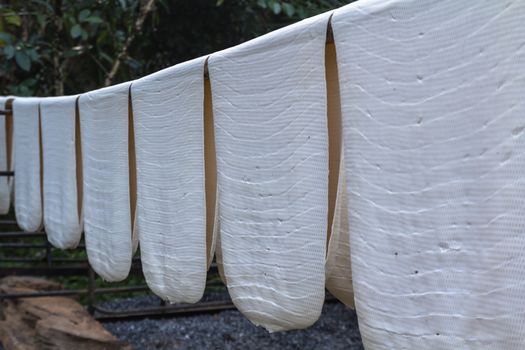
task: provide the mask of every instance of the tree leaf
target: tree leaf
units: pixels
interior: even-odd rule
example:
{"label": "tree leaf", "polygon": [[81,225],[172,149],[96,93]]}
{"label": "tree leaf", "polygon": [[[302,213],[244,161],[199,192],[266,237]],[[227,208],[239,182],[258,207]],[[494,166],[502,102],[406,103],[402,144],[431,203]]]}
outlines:
{"label": "tree leaf", "polygon": [[126,64],[131,68],[135,70],[138,70],[142,65],[143,64],[139,61],[130,57],[129,56],[126,60]]}
{"label": "tree leaf", "polygon": [[217,8],[218,7],[222,5],[223,5],[224,1],[225,0],[217,0],[216,3]]}
{"label": "tree leaf", "polygon": [[90,16],[85,19],[85,22],[88,22],[92,24],[98,24],[103,23],[103,21],[100,17],[96,16]]}
{"label": "tree leaf", "polygon": [[45,1],[46,0],[32,0],[33,3],[36,3],[41,5],[45,7],[46,7],[49,12],[54,13],[54,9],[49,2],[49,0]]}
{"label": "tree leaf", "polygon": [[9,13],[5,18],[5,19],[7,23],[12,25],[19,26],[21,25],[21,18],[16,13],[12,12],[13,13]]}
{"label": "tree leaf", "polygon": [[272,4],[272,9],[274,13],[274,14],[278,15],[281,11],[281,4],[277,1]]}
{"label": "tree leaf", "polygon": [[5,32],[0,32],[0,42],[2,42],[6,44],[11,44],[12,42],[12,38],[10,34]]}
{"label": "tree leaf", "polygon": [[257,2],[258,6],[264,9],[268,8],[267,7],[267,4],[265,0],[258,0]]}
{"label": "tree leaf", "polygon": [[32,61],[37,61],[41,58],[36,50],[37,49],[31,48],[26,53],[28,54]]}
{"label": "tree leaf", "polygon": [[37,21],[42,28],[44,28],[46,26],[47,20],[47,16],[41,13],[37,13],[36,16]]}
{"label": "tree leaf", "polygon": [[298,14],[299,18],[303,19],[307,17],[308,17],[308,13],[306,11],[304,7],[300,7],[297,12],[298,12]]}
{"label": "tree leaf", "polygon": [[109,63],[111,64],[113,63],[113,59],[107,54],[104,52],[100,51],[99,54],[100,57],[105,60]]}
{"label": "tree leaf", "polygon": [[282,6],[285,13],[288,17],[292,17],[295,13],[295,9],[293,5],[289,3],[283,3]]}
{"label": "tree leaf", "polygon": [[29,56],[24,52],[26,51],[17,51],[15,55],[15,58],[16,62],[20,68],[26,71],[29,71],[31,67],[31,62]]}
{"label": "tree leaf", "polygon": [[78,18],[78,20],[82,22],[86,20],[89,16],[91,13],[92,12],[88,9],[84,9],[79,13]]}
{"label": "tree leaf", "polygon": [[7,45],[9,46],[5,46],[3,50],[5,55],[7,59],[12,59],[15,54],[15,47],[11,45]]}
{"label": "tree leaf", "polygon": [[77,38],[81,36],[82,34],[82,29],[79,24],[76,24],[71,28],[70,33],[72,37],[73,38]]}

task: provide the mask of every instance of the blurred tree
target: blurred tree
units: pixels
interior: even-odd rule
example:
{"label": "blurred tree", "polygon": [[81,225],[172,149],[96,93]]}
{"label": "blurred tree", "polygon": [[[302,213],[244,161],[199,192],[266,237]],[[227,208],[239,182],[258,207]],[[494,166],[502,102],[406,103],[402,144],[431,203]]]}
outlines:
{"label": "blurred tree", "polygon": [[174,64],[231,46],[304,18],[344,5],[349,1],[337,0],[191,0],[172,1],[168,0],[8,0],[0,6],[0,95],[58,95],[79,93],[114,83],[134,79]]}

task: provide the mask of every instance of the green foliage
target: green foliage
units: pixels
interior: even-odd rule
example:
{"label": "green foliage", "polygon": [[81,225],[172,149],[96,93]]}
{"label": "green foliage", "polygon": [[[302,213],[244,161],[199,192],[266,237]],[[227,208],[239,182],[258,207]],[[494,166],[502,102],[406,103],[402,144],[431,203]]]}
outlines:
{"label": "green foliage", "polygon": [[337,0],[204,0],[182,1],[156,0],[153,8],[140,31],[135,33],[135,24],[145,0],[11,0],[0,6],[0,94],[35,95],[75,94],[101,87],[131,34],[135,37],[118,70],[114,83],[135,79],[171,65],[216,51],[239,43],[304,18],[344,5],[349,1]]}

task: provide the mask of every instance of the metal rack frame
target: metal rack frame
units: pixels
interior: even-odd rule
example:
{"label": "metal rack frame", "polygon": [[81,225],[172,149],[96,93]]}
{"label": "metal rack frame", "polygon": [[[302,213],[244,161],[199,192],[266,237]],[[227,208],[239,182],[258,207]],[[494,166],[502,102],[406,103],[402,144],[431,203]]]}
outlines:
{"label": "metal rack frame", "polygon": [[[6,293],[0,294],[0,301],[11,299],[62,296],[87,296],[87,309],[97,319],[107,321],[135,318],[188,315],[202,313],[211,313],[235,308],[230,300],[207,302],[201,302],[194,304],[177,304],[169,305],[162,301],[158,307],[150,307],[121,310],[111,310],[97,305],[97,295],[137,292],[145,292],[150,291],[146,284],[122,287],[98,287],[96,283],[96,275],[86,259],[70,258],[55,258],[52,253],[55,249],[48,242],[44,232],[33,233],[17,232],[0,232],[0,248],[23,249],[41,249],[44,253],[38,258],[21,258],[4,256],[0,257],[0,263],[21,264],[31,264],[31,266],[0,266],[0,277],[13,276],[47,276],[51,277],[64,276],[71,276],[88,277],[88,288],[80,289],[66,289],[62,290],[19,293]],[[130,276],[142,276],[141,262],[139,257],[133,258]],[[41,238],[46,242],[40,243],[25,243],[18,240]],[[212,276],[217,276],[217,266],[213,263],[207,275]],[[0,228],[9,225],[13,225],[14,221],[0,220]],[[219,286],[223,283],[207,283],[207,286]],[[76,249],[84,249],[84,244],[80,244]],[[9,241],[14,239],[18,242]]]}
{"label": "metal rack frame", "polygon": [[[16,275],[21,276],[46,276],[50,277],[65,276],[82,276],[88,278],[88,287],[84,289],[68,289],[53,291],[43,291],[23,293],[0,293],[0,304],[4,300],[24,298],[31,298],[61,296],[87,296],[87,309],[95,318],[101,321],[112,321],[145,318],[183,316],[206,313],[214,313],[225,310],[235,309],[231,300],[217,301],[202,301],[195,304],[176,304],[170,305],[161,300],[159,307],[150,307],[121,310],[111,310],[97,305],[96,299],[97,295],[149,291],[146,284],[136,286],[120,287],[96,287],[96,276],[87,259],[76,259],[52,258],[54,249],[48,241],[45,232],[30,233],[21,231],[11,231],[1,232],[6,227],[18,229],[15,220],[4,219],[0,221],[0,248],[21,249],[42,249],[45,253],[39,258],[0,257],[0,277]],[[132,263],[130,275],[143,276],[140,258],[134,257]],[[208,272],[208,277],[218,275],[217,267],[214,262]],[[28,243],[20,242],[18,240],[42,238],[42,243]],[[0,171],[0,177],[15,177],[14,171]],[[2,266],[2,263],[16,264],[23,263],[31,263],[33,266]],[[0,115],[7,115],[12,113],[11,109],[0,110]],[[336,301],[334,297],[328,294],[326,301]],[[220,283],[207,283],[207,287],[212,286],[224,285]],[[76,249],[85,249],[85,244],[80,244]],[[330,30],[327,35],[331,37]]]}
{"label": "metal rack frame", "polygon": [[[40,257],[34,258],[0,256],[0,277],[13,276],[35,276],[58,277],[74,276],[87,277],[88,281],[86,289],[68,289],[53,291],[44,291],[21,293],[0,293],[0,303],[4,300],[24,298],[31,298],[61,296],[87,296],[87,309],[97,319],[105,321],[118,320],[134,318],[175,316],[217,312],[235,308],[231,300],[207,302],[199,302],[195,304],[176,304],[170,305],[161,300],[159,307],[152,307],[121,310],[111,310],[97,305],[97,295],[150,291],[146,284],[122,287],[97,287],[96,280],[96,274],[91,267],[87,259],[69,258],[59,258],[53,257],[54,247],[48,242],[45,232],[31,233],[20,231],[14,220],[10,220],[5,218],[0,220],[0,249],[42,249],[43,253]],[[132,263],[130,275],[143,276],[140,258],[134,257]],[[0,177],[15,177],[14,171],[0,171]],[[217,275],[217,266],[213,263],[208,273],[208,277]],[[20,242],[20,240],[42,238],[42,243],[26,242]],[[0,115],[11,115],[13,109],[9,108],[0,111]],[[219,286],[223,283],[207,283],[207,286]],[[84,249],[85,245],[81,243],[76,249]],[[26,264],[26,266],[12,266],[12,265]],[[10,266],[2,266],[6,264]]]}

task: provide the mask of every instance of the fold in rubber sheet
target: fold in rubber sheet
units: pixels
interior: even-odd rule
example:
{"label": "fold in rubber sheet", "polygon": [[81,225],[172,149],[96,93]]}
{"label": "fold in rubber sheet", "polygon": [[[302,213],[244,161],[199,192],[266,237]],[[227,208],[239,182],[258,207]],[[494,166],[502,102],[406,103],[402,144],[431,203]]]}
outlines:
{"label": "fold in rubber sheet", "polygon": [[77,153],[77,147],[76,143],[80,141],[76,139],[76,102],[77,96],[69,96],[65,97],[54,97],[43,99],[40,104],[41,114],[42,141],[43,163],[43,191],[44,213],[44,226],[49,242],[56,247],[63,249],[76,247],[81,237],[82,227],[80,217],[80,208],[77,178]]}
{"label": "fold in rubber sheet", "polygon": [[349,240],[348,203],[345,174],[344,173],[344,162],[341,162],[340,174],[339,178],[336,205],[330,240],[328,245],[326,267],[326,289],[339,300],[349,307],[354,308],[354,297],[352,283],[351,264],[351,260]]}
{"label": "fold in rubber sheet", "polygon": [[148,285],[154,293],[171,302],[195,303],[202,298],[206,282],[207,266],[205,181],[204,176],[204,132],[203,115],[204,93],[204,59],[199,58],[161,71],[134,82],[132,86],[132,95],[135,130],[135,138],[137,169],[137,214],[143,271]]}
{"label": "fold in rubber sheet", "polygon": [[220,239],[220,228],[217,232],[216,236],[215,253],[215,259],[219,276],[223,284],[227,285],[226,277],[224,271],[222,255],[222,249]]}
{"label": "fold in rubber sheet", "polygon": [[[10,171],[8,160],[8,154],[9,148],[7,145],[8,141],[7,116],[5,115],[0,115],[0,171]],[[10,206],[11,192],[11,181],[9,177],[5,176],[0,176],[0,214],[7,214],[9,210]],[[8,99],[7,97],[0,97],[0,110],[6,110],[6,106]]]}
{"label": "fold in rubber sheet", "polygon": [[212,55],[209,61],[215,128],[220,218],[220,236],[224,271],[228,284],[228,290],[236,307],[256,325],[261,325],[271,331],[305,328],[314,323],[320,315],[324,299],[327,220],[328,158],[326,88],[324,65],[325,40],[329,13],[306,20],[233,48]]}
{"label": "fold in rubber sheet", "polygon": [[39,101],[42,99],[34,98],[16,98],[13,103],[13,116],[14,128],[13,132],[14,152],[14,156],[17,160],[14,165],[14,169],[16,176],[14,192],[15,192],[15,213],[18,226],[24,231],[33,232],[38,231],[42,225],[41,171],[41,163],[39,109]]}
{"label": "fold in rubber sheet", "polygon": [[370,1],[358,2],[336,11],[332,20],[340,72],[353,279],[356,305],[363,342],[367,349],[525,349],[525,290],[524,277],[525,243],[523,219],[525,215],[525,132],[525,1],[489,1],[423,0],[419,1]]}
{"label": "fold in rubber sheet", "polygon": [[124,83],[84,94],[80,96],[79,101],[83,171],[83,192],[84,228],[87,254],[91,265],[97,274],[107,281],[119,281],[126,278],[130,270],[132,257],[132,228],[128,145],[129,137],[128,95],[130,83]]}

